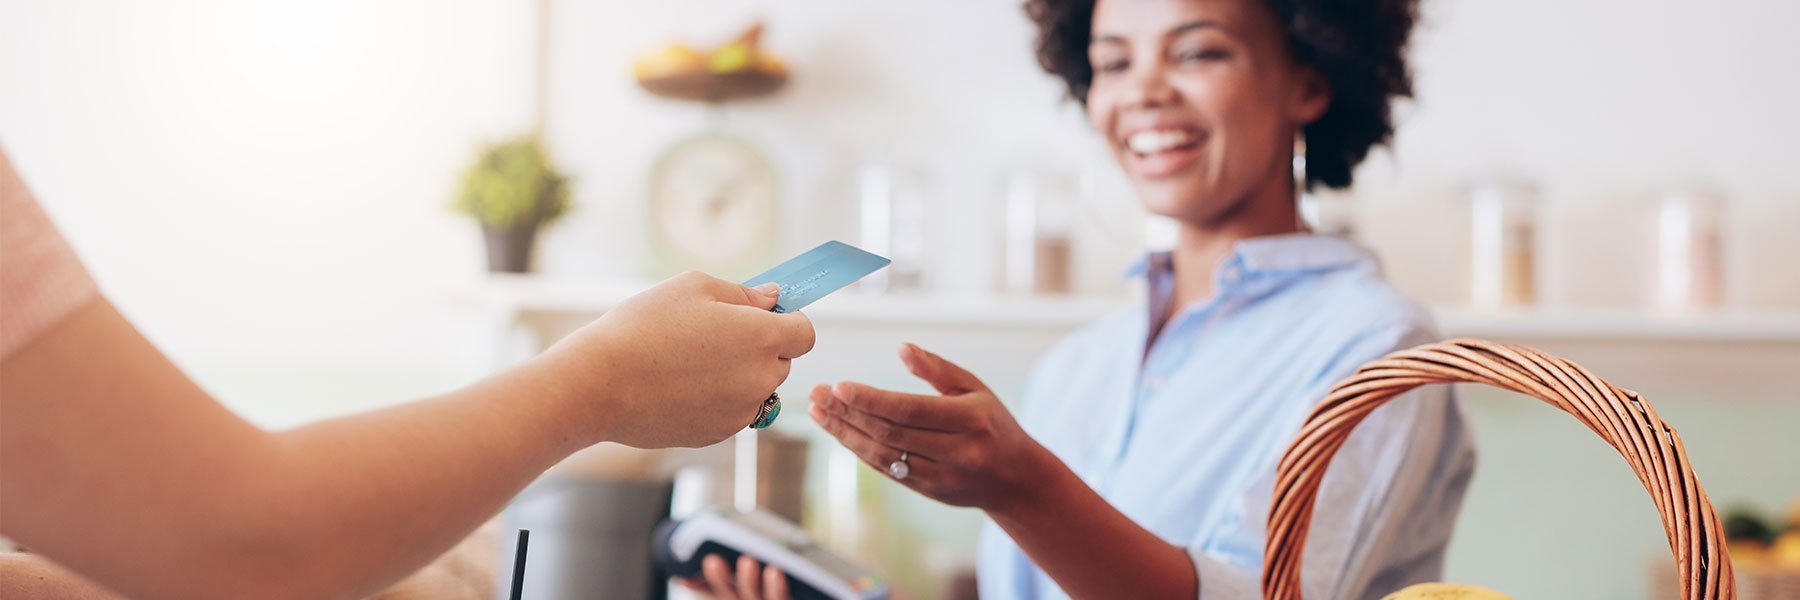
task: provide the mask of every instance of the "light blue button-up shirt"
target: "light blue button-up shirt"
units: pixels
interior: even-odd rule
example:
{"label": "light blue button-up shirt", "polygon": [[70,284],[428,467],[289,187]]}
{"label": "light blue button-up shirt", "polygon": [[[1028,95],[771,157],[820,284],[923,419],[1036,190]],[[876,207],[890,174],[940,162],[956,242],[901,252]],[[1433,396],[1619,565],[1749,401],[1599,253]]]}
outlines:
{"label": "light blue button-up shirt", "polygon": [[[1359,365],[1393,351],[1439,339],[1427,313],[1382,279],[1375,258],[1354,243],[1334,237],[1297,234],[1242,240],[1217,271],[1216,297],[1183,307],[1150,344],[1154,321],[1167,313],[1174,285],[1169,254],[1151,254],[1135,269],[1148,283],[1148,302],[1091,324],[1062,341],[1037,362],[1018,417],[1025,428],[1118,510],[1163,539],[1188,550],[1196,565],[1201,599],[1259,598],[1265,524],[1276,464],[1311,408]],[[1473,440],[1448,386],[1418,388],[1375,411],[1358,427],[1329,467],[1302,563],[1306,598],[1376,598],[1412,583],[1438,580],[1451,529],[1474,465]],[[983,600],[1062,598],[1066,595],[991,521],[983,527],[978,578]]]}

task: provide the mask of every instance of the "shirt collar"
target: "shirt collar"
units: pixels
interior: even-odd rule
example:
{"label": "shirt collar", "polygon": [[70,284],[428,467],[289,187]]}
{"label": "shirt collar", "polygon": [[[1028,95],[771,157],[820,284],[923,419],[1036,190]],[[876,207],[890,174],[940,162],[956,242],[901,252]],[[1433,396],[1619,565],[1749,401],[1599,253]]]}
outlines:
{"label": "shirt collar", "polygon": [[[1289,272],[1325,271],[1354,266],[1376,264],[1373,255],[1357,244],[1341,237],[1306,233],[1295,233],[1239,240],[1234,246],[1233,253],[1222,262],[1227,270],[1234,265],[1246,274],[1267,274]],[[1150,252],[1133,262],[1126,273],[1127,277],[1143,277],[1151,272],[1164,273],[1172,270],[1171,254],[1167,251]]]}
{"label": "shirt collar", "polygon": [[1375,263],[1373,255],[1356,243],[1338,236],[1299,233],[1246,239],[1237,243],[1234,254],[1242,260],[1245,269],[1252,272],[1305,271],[1329,270]]}
{"label": "shirt collar", "polygon": [[[1240,300],[1264,295],[1310,275],[1341,269],[1375,265],[1374,257],[1355,243],[1339,237],[1308,234],[1288,234],[1241,240],[1234,245],[1233,252],[1221,262],[1215,274],[1216,294],[1205,306],[1229,299]],[[1145,278],[1148,292],[1146,308],[1151,319],[1147,325],[1155,332],[1160,315],[1168,314],[1174,288],[1174,277],[1171,252],[1152,252],[1138,260],[1131,270],[1132,275]],[[1182,307],[1182,315],[1177,319],[1185,321],[1191,307]]]}

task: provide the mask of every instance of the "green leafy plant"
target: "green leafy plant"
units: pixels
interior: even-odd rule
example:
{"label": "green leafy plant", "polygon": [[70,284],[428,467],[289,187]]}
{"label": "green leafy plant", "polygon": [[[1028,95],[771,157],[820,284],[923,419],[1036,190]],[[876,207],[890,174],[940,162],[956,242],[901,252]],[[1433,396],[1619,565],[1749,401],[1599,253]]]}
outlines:
{"label": "green leafy plant", "polygon": [[551,223],[566,212],[569,206],[568,178],[555,169],[537,136],[533,134],[486,147],[476,162],[464,170],[460,192],[454,203],[454,208],[495,229],[508,230]]}
{"label": "green leafy plant", "polygon": [[1753,508],[1745,506],[1735,506],[1725,511],[1725,529],[1728,542],[1753,542],[1766,546],[1774,544],[1779,532],[1775,525]]}

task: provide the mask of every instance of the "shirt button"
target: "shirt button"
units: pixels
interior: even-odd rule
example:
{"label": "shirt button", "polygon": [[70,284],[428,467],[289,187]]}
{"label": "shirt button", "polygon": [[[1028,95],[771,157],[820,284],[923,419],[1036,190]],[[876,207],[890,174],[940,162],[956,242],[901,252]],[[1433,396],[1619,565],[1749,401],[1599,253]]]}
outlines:
{"label": "shirt button", "polygon": [[1148,386],[1149,391],[1154,393],[1162,391],[1166,385],[1166,379],[1160,378],[1153,378],[1148,382]]}

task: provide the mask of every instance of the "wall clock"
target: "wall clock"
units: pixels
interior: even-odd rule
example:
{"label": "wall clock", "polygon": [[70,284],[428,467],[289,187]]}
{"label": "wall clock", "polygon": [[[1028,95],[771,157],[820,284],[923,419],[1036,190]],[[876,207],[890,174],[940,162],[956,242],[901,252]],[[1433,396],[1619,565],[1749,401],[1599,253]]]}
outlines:
{"label": "wall clock", "polygon": [[778,202],[775,173],[767,160],[747,142],[720,134],[705,134],[677,142],[656,161],[649,186],[651,231],[650,236],[658,271],[665,274],[687,270],[700,270],[727,279],[741,279],[761,271],[774,259],[778,241]]}

